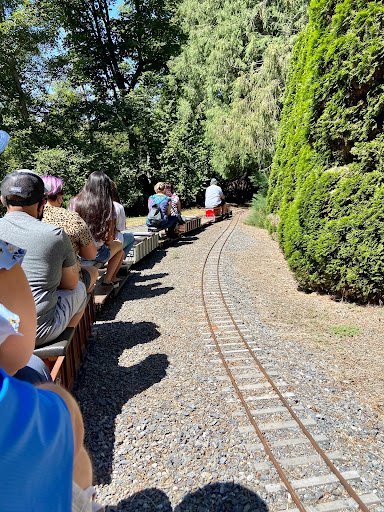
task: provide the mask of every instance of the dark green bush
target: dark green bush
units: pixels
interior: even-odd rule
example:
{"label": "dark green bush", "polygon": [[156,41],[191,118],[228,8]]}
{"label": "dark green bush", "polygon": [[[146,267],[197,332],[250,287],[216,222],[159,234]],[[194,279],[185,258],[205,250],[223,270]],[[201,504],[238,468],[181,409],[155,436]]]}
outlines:
{"label": "dark green bush", "polygon": [[309,26],[301,35],[295,47],[285,97],[279,140],[270,179],[267,207],[267,212],[279,214],[281,220],[278,229],[279,241],[290,265],[304,289],[326,291],[341,297],[367,302],[378,302],[384,295],[384,40],[384,6],[382,1],[352,0],[311,0]]}

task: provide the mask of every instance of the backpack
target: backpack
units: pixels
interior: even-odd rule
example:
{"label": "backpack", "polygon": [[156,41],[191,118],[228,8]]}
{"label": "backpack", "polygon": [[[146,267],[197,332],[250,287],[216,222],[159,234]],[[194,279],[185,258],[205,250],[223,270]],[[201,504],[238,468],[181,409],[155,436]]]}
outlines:
{"label": "backpack", "polygon": [[147,219],[151,227],[158,227],[163,219],[163,214],[161,210],[160,205],[163,201],[159,202],[161,203],[153,203],[149,211]]}

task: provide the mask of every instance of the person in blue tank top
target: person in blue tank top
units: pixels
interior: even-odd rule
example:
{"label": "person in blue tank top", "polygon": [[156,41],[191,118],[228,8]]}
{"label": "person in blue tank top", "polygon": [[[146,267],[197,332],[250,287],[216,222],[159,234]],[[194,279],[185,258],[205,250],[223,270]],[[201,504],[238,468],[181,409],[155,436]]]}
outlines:
{"label": "person in blue tank top", "polygon": [[[91,463],[83,445],[84,430],[82,418],[78,405],[67,391],[52,383],[43,384],[37,387],[10,376],[0,366],[0,511],[5,512],[17,512],[27,510],[31,512],[73,512],[80,503],[80,511],[103,510],[96,503],[93,509],[89,497],[94,493]],[[23,273],[18,260],[18,256],[21,250],[0,240],[0,273],[3,278],[0,282],[0,298],[5,304],[0,301],[0,364],[11,362],[23,357],[24,345],[15,343],[20,337],[24,338],[29,335],[19,316],[8,309],[12,301],[16,304],[19,295],[27,293],[23,287],[8,288],[6,292],[2,289],[7,281],[4,277],[4,272],[11,272],[14,267]],[[27,310],[19,315],[28,315]],[[33,300],[29,301],[34,309]]]}
{"label": "person in blue tank top", "polygon": [[0,446],[0,509],[9,512],[18,512],[23,510],[44,512],[61,511],[71,511],[72,495],[72,475],[74,455],[74,441],[71,421],[64,400],[51,391],[34,388],[31,384],[25,383],[9,376],[0,367],[0,411],[1,423]]}

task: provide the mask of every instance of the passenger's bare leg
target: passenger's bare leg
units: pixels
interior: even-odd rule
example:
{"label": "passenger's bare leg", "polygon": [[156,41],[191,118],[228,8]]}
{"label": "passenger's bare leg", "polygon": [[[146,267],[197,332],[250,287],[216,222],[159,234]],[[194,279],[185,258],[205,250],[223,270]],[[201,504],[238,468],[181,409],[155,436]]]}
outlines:
{"label": "passenger's bare leg", "polygon": [[98,270],[96,267],[92,266],[88,266],[84,268],[90,275],[91,280],[90,283],[87,293],[91,292],[95,283],[98,278],[99,274],[98,275]]}
{"label": "passenger's bare leg", "polygon": [[73,475],[73,479],[77,484],[80,487],[85,490],[87,488],[92,485],[93,475],[91,462],[89,456],[86,451],[83,446],[74,460]]}
{"label": "passenger's bare leg", "polygon": [[[121,266],[125,256],[124,252],[122,250],[122,253],[119,262],[113,275],[111,279],[112,282],[119,282],[120,280],[121,279],[117,278],[117,274]],[[117,258],[117,255],[116,256]]]}
{"label": "passenger's bare leg", "polygon": [[106,284],[111,284],[114,273],[118,271],[118,267],[121,257],[121,253],[124,255],[122,248],[122,241],[114,240],[108,244],[111,254],[110,258],[108,262],[106,274],[104,275],[103,282]]}
{"label": "passenger's bare leg", "polygon": [[224,214],[228,213],[228,207],[226,203],[225,202],[222,206],[222,213]]}

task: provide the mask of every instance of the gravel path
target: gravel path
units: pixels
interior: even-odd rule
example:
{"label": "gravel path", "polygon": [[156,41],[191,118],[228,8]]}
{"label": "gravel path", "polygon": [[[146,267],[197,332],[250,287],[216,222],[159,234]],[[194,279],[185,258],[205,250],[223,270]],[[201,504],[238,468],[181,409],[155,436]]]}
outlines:
{"label": "gravel path", "polygon": [[[230,511],[239,512],[274,510],[274,501],[265,491],[264,484],[277,479],[273,471],[259,471],[254,469],[266,460],[261,452],[249,452],[250,435],[240,433],[238,419],[230,416],[239,408],[224,389],[229,385],[222,378],[225,372],[218,366],[212,349],[206,347],[201,334],[205,329],[200,293],[200,277],[203,260],[211,244],[227,226],[227,222],[221,222],[181,241],[164,251],[156,251],[133,270],[125,288],[117,299],[105,308],[94,329],[94,334],[75,392],[84,415],[87,445],[93,459],[99,501],[108,505],[108,512],[134,510],[208,512]],[[251,251],[257,240],[249,235],[249,228],[240,227],[233,236],[224,257],[224,277],[229,285],[234,302],[238,303],[239,314],[263,343],[273,362],[294,391],[299,401],[318,422],[332,442],[332,449],[341,450],[349,461],[345,466],[358,470],[363,477],[362,487],[368,492],[377,490],[384,504],[383,433],[376,428],[374,414],[350,394],[341,398],[315,353],[297,347],[291,342],[286,342],[258,319],[256,303],[245,282],[249,285],[246,269],[250,262],[241,265],[242,254]]]}

